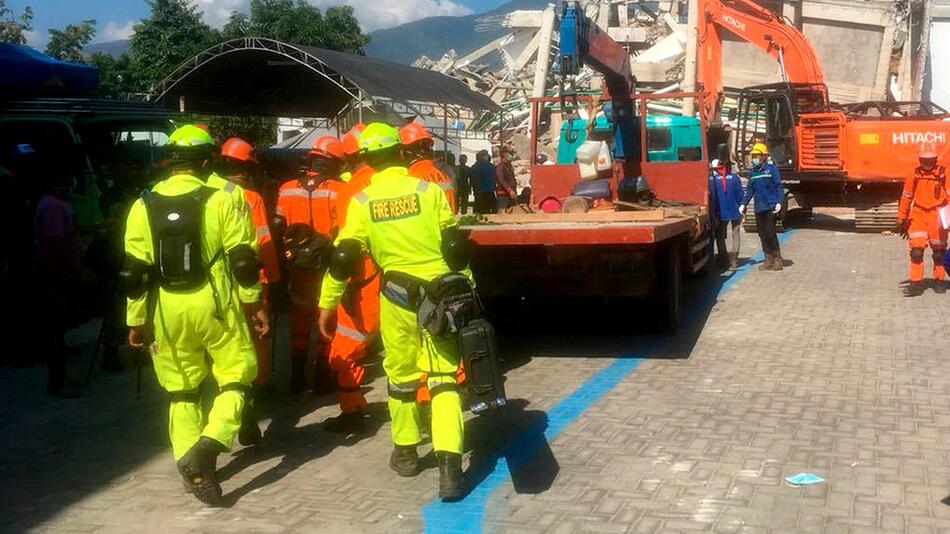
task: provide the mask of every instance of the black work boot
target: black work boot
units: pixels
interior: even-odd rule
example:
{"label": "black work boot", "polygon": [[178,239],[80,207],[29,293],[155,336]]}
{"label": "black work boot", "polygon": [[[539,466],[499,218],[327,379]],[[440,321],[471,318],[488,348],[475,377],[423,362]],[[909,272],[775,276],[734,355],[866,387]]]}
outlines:
{"label": "black work boot", "polygon": [[353,412],[343,413],[338,416],[329,418],[324,421],[324,428],[330,432],[347,435],[356,435],[364,433],[365,429],[364,420],[364,414],[358,410]]}
{"label": "black work boot", "polygon": [[439,497],[444,501],[456,501],[461,499],[467,494],[468,488],[468,481],[461,468],[462,462],[462,454],[441,451],[437,452],[440,477],[439,482]]}
{"label": "black work boot", "polygon": [[938,294],[945,294],[947,290],[947,282],[944,280],[938,280],[940,279],[934,281],[933,288],[934,292]]}
{"label": "black work boot", "polygon": [[298,394],[306,388],[306,358],[303,358],[294,356],[292,359],[291,377],[289,391],[292,394]]}
{"label": "black work boot", "polygon": [[399,476],[408,477],[412,477],[419,474],[419,460],[416,448],[416,445],[395,445],[390,461],[390,466]]}
{"label": "black work boot", "polygon": [[177,463],[178,469],[184,480],[185,488],[204,504],[214,506],[221,504],[222,489],[217,480],[215,469],[217,455],[226,450],[223,445],[211,438],[202,435],[196,443]]}
{"label": "black work boot", "polygon": [[238,435],[238,440],[241,445],[246,446],[255,445],[261,441],[262,435],[258,422],[254,402],[251,398],[247,398],[244,407],[242,411],[241,424]]}
{"label": "black work boot", "polygon": [[909,297],[916,297],[922,295],[924,291],[923,283],[920,281],[911,281],[905,289],[904,292],[904,296]]}

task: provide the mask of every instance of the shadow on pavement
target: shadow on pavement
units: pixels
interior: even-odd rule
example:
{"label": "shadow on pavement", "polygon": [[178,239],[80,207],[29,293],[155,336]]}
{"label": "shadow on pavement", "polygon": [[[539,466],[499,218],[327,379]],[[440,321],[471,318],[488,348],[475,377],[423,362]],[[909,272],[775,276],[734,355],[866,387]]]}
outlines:
{"label": "shadow on pavement", "polygon": [[533,494],[540,493],[550,488],[559,473],[559,465],[544,434],[548,426],[548,415],[541,411],[530,411],[525,409],[530,402],[523,399],[514,399],[509,401],[505,412],[495,416],[474,418],[466,424],[466,451],[471,451],[468,474],[472,487],[476,486],[495,470],[499,461],[504,460],[509,470],[516,493]]}
{"label": "shadow on pavement", "polygon": [[351,446],[362,440],[373,438],[388,419],[388,412],[385,403],[370,403],[367,413],[371,416],[366,419],[366,431],[358,436],[346,436],[326,431],[320,422],[301,427],[297,426],[302,418],[317,409],[320,398],[308,397],[306,401],[299,398],[291,398],[272,407],[274,415],[259,444],[238,451],[230,462],[218,469],[219,480],[223,482],[256,464],[280,457],[280,462],[224,496],[226,508],[232,506],[249,493],[279,481],[306,463],[326,455],[339,446]]}

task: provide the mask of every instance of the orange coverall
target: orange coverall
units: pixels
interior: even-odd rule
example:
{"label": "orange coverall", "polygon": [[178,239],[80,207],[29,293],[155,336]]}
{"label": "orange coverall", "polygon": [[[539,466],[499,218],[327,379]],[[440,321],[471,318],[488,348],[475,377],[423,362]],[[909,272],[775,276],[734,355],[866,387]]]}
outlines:
{"label": "orange coverall", "polygon": [[[276,247],[271,236],[266,209],[263,199],[259,193],[245,188],[244,193],[256,234],[262,266],[261,272],[262,288],[262,296],[265,306],[269,306],[268,297],[268,284],[279,281],[281,277],[277,256]],[[258,373],[255,383],[262,386],[269,382],[272,365],[271,343],[268,338],[262,339],[255,336],[254,342],[258,361]]]}
{"label": "orange coverall", "polygon": [[[297,223],[309,224],[315,231],[332,239],[338,231],[337,223],[336,206],[340,182],[333,180],[325,180],[318,183],[312,191],[308,191],[297,178],[283,183],[279,189],[276,212],[285,219],[288,226]],[[326,348],[315,331],[318,308],[319,290],[323,273],[294,269],[292,266],[289,270],[289,288],[291,299],[290,315],[291,325],[291,356],[293,360],[306,360],[312,343],[316,343],[316,361],[319,370],[328,368]]]}
{"label": "orange coverall", "polygon": [[432,159],[419,159],[408,167],[408,174],[413,177],[424,181],[436,183],[444,191],[450,206],[455,214],[456,202],[454,185],[451,179],[447,176],[437,167]]}
{"label": "orange coverall", "polygon": [[[366,355],[368,346],[379,333],[380,312],[379,308],[380,276],[371,257],[367,254],[357,274],[351,280],[337,311],[337,325],[330,347],[329,359],[331,370],[335,373],[338,386],[338,398],[342,413],[349,413],[368,407],[360,386],[364,373],[362,362]],[[347,209],[352,198],[369,184],[375,170],[364,164],[353,173],[349,182],[341,184],[337,202],[338,228],[345,222]]]}
{"label": "orange coverall", "polygon": [[905,181],[899,209],[899,220],[909,220],[910,224],[908,232],[910,240],[910,282],[920,282],[924,275],[924,250],[930,244],[934,261],[933,274],[935,280],[942,280],[946,277],[942,259],[947,249],[947,230],[942,227],[938,210],[947,205],[946,176],[944,167],[936,166],[928,172],[919,166]]}

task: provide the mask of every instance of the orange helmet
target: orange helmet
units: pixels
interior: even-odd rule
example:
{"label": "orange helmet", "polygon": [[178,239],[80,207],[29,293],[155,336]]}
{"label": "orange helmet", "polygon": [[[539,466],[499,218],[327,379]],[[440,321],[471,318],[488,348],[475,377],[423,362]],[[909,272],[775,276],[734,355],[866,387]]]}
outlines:
{"label": "orange helmet", "polygon": [[308,154],[310,157],[320,157],[332,159],[341,159],[345,156],[343,144],[340,140],[333,136],[325,135],[316,139]]}
{"label": "orange helmet", "polygon": [[257,163],[253,148],[249,143],[238,137],[232,137],[223,143],[221,149],[221,156],[237,160],[242,162]]}
{"label": "orange helmet", "polygon": [[359,153],[359,138],[366,127],[363,123],[358,123],[351,128],[341,139],[344,152],[347,157],[351,157]]}
{"label": "orange helmet", "polygon": [[406,146],[419,142],[425,141],[434,142],[432,134],[423,126],[417,123],[413,122],[402,127],[399,131],[400,142]]}

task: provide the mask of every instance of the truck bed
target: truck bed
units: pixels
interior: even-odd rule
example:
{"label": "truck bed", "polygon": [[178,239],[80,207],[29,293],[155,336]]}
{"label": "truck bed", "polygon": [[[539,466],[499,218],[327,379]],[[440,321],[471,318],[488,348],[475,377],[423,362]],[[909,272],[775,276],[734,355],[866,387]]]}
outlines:
{"label": "truck bed", "polygon": [[461,228],[468,231],[472,240],[481,246],[546,245],[633,245],[658,243],[676,236],[692,233],[698,229],[698,211],[691,213],[692,209],[661,209],[656,210],[621,212],[593,212],[578,214],[563,213],[559,214],[502,214],[485,216],[486,224],[466,225]]}

